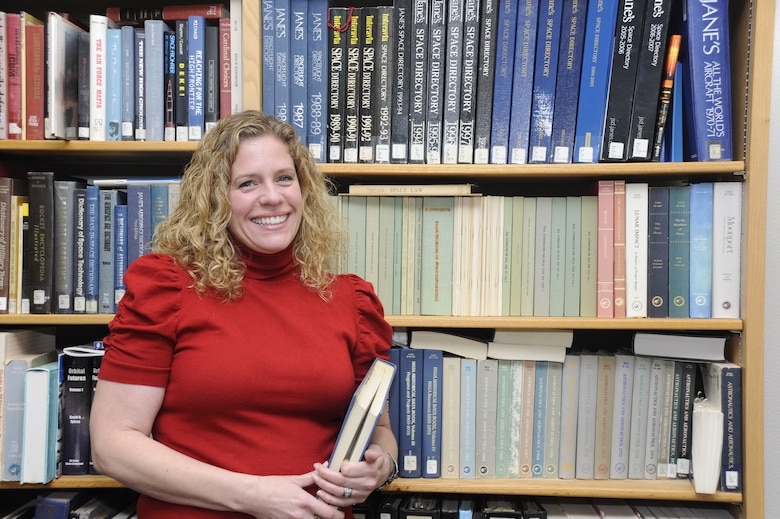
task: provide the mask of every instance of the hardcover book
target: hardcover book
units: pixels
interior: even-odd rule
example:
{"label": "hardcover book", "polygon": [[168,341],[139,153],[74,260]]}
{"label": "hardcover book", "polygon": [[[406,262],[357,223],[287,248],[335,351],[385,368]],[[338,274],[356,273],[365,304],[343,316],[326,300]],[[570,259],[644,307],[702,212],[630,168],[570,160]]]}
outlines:
{"label": "hardcover book", "polygon": [[[351,9],[347,29],[344,35],[347,41],[346,52],[346,61],[344,91],[344,128],[343,163],[358,163],[359,117],[359,91],[361,67],[361,28],[364,24],[363,13],[363,8]],[[282,87],[277,82],[277,90]]]}
{"label": "hardcover book", "polygon": [[99,221],[100,207],[99,194],[100,190],[98,186],[88,185],[86,189],[86,210],[85,233],[85,286],[86,298],[85,307],[86,313],[94,314],[98,313],[99,303],[100,244]]}
{"label": "hardcover book", "polygon": [[55,361],[28,368],[25,376],[23,432],[22,441],[22,453],[20,483],[47,483],[55,478],[57,467],[57,441],[59,397],[59,362]]}
{"label": "hardcover book", "polygon": [[575,475],[577,479],[594,479],[595,448],[596,442],[596,422],[597,390],[599,358],[596,354],[581,354],[580,359],[579,388],[577,443]]}
{"label": "hardcover book", "polygon": [[667,317],[669,313],[669,237],[669,188],[665,186],[651,186],[649,190],[647,273],[647,317]]}
{"label": "hardcover book", "polygon": [[146,141],[164,141],[164,134],[165,91],[164,86],[164,55],[165,51],[164,38],[165,31],[170,31],[170,27],[161,20],[148,19],[144,21],[144,30],[146,38],[144,68],[144,90],[144,107],[147,126]]}
{"label": "hardcover book", "polygon": [[476,407],[477,391],[477,359],[462,358],[461,363],[460,406],[460,464],[459,477],[463,479],[472,479],[476,477],[476,423],[477,411]]}
{"label": "hardcover book", "polygon": [[689,210],[690,214],[690,236],[689,259],[690,263],[689,288],[689,318],[710,318],[712,313],[712,306],[713,216],[713,201],[714,187],[712,181],[690,184]]}
{"label": "hardcover book", "polygon": [[76,199],[76,189],[81,186],[80,182],[67,180],[54,180],[54,224],[53,293],[55,298],[54,313],[74,313],[73,300],[75,291],[74,286],[75,219]]}
{"label": "hardcover book", "polygon": [[108,28],[106,38],[107,49],[106,58],[107,62],[105,83],[106,87],[106,141],[121,141],[122,105],[121,100],[123,83],[122,74],[122,34],[120,28]]}
{"label": "hardcover book", "polygon": [[612,411],[612,428],[610,434],[610,452],[609,479],[627,479],[628,475],[632,409],[635,366],[635,356],[628,354],[616,354],[614,357],[615,361],[613,406]]}
{"label": "hardcover book", "polygon": [[[511,97],[511,106],[509,118],[508,163],[521,164],[529,162],[529,148],[531,139],[535,85],[535,74],[543,75],[544,71],[535,69],[536,55],[540,38],[544,39],[547,31],[537,31],[540,18],[544,18],[549,11],[545,9],[540,10],[538,2],[525,0],[520,0],[518,4],[517,21],[517,32],[515,36],[514,63],[512,74]],[[554,15],[560,16],[560,9],[556,8],[557,3],[550,3]],[[557,54],[557,47],[554,51],[551,46],[548,50]]]}
{"label": "hardcover book", "polygon": [[205,58],[205,46],[206,34],[205,19],[200,16],[189,16],[187,25],[188,33],[188,41],[187,45],[188,55],[187,82],[188,110],[188,141],[200,141],[205,127],[205,72],[204,68]]}
{"label": "hardcover book", "polygon": [[86,189],[83,185],[75,189],[74,206],[74,240],[73,263],[74,274],[73,275],[74,282],[73,289],[73,309],[74,313],[86,313],[86,278],[87,274],[86,270],[86,224],[87,220],[86,197]]}
{"label": "hardcover book", "polygon": [[452,289],[453,269],[452,262],[454,246],[456,239],[454,232],[454,197],[423,197],[422,244],[422,272],[421,315],[452,315]]}
{"label": "hardcover book", "polygon": [[742,195],[743,186],[737,182],[723,182],[714,182],[713,188],[712,273],[712,318],[740,318],[741,273],[742,235]]}
{"label": "hardcover book", "polygon": [[442,384],[443,352],[439,350],[425,350],[422,355],[422,385],[424,394],[421,403],[424,422],[421,445],[422,449],[421,466],[422,464],[421,476],[425,478],[437,478],[442,476],[442,412],[443,388]]}
{"label": "hardcover book", "polygon": [[103,15],[91,14],[89,20],[90,55],[89,61],[90,65],[90,84],[89,97],[90,101],[89,116],[90,125],[89,140],[106,141],[106,85],[105,81],[107,69],[107,52],[106,39],[108,26],[116,28],[116,24]]}
{"label": "hardcover book", "polygon": [[145,30],[139,27],[135,29],[135,63],[134,70],[135,92],[135,112],[133,132],[134,132],[134,140],[141,141],[146,141],[147,121],[145,107],[145,101],[146,89],[144,85],[145,81],[146,38]]}
{"label": "hardcover book", "polygon": [[[441,162],[447,164],[453,164],[458,163],[459,156],[459,143],[460,139],[459,124],[461,108],[461,98],[462,82],[468,82],[473,96],[473,67],[470,78],[464,78],[462,62],[466,47],[464,43],[465,36],[464,31],[465,0],[447,0],[445,4],[446,12],[446,24],[444,53],[445,57],[443,71],[444,81],[442,90],[443,112],[443,120],[441,136],[442,147]],[[470,0],[472,17],[476,15],[476,0]],[[475,34],[472,34],[472,51],[475,51]],[[472,55],[471,64],[475,63]]]}
{"label": "hardcover book", "polygon": [[629,479],[644,479],[644,468],[647,428],[646,424],[648,408],[651,361],[650,357],[635,356],[631,407],[631,411],[627,469]]}
{"label": "hardcover book", "polygon": [[361,61],[358,82],[359,99],[358,104],[358,161],[362,163],[373,163],[375,159],[376,129],[377,119],[376,115],[377,109],[374,94],[378,87],[376,76],[378,65],[376,54],[376,42],[378,35],[378,10],[374,7],[364,7],[363,11],[362,24],[360,28],[360,41],[359,39]]}
{"label": "hardcover book", "polygon": [[291,29],[290,18],[290,8],[291,0],[273,0],[274,42],[273,46],[274,58],[274,69],[272,75],[274,79],[274,102],[273,115],[280,121],[289,123],[290,111],[290,75],[291,71],[290,58]]}
{"label": "hardcover book", "polygon": [[648,239],[648,184],[641,182],[631,182],[626,184],[626,281],[626,317],[647,317],[647,284]]}
{"label": "hardcover book", "polygon": [[442,391],[442,403],[441,426],[442,435],[441,452],[441,478],[458,478],[460,474],[460,404],[461,358],[445,354],[442,361],[442,375],[441,379]]}
{"label": "hardcover book", "polygon": [[327,130],[328,112],[327,97],[329,76],[328,63],[328,5],[326,0],[312,0],[308,2],[307,43],[307,72],[308,124],[306,135],[306,143],[315,161],[320,162],[327,162]]}
{"label": "hardcover book", "polygon": [[409,163],[423,163],[425,159],[425,126],[428,98],[428,81],[426,69],[428,64],[429,26],[430,15],[429,4],[428,0],[412,0],[411,32],[410,81],[408,121],[409,125]]}
{"label": "hardcover book", "polygon": [[446,86],[446,64],[447,52],[445,48],[447,35],[447,0],[429,0],[429,21],[427,43],[428,61],[426,66],[427,72],[427,108],[424,127],[425,131],[425,162],[429,164],[437,164],[441,163],[444,98],[443,93]]}
{"label": "hardcover book", "polygon": [[44,128],[46,105],[45,95],[46,91],[46,60],[45,27],[41,21],[37,23],[28,23],[24,29],[24,38],[23,47],[25,56],[24,73],[23,81],[25,85],[24,100],[25,104],[23,108],[24,120],[23,138],[27,140],[44,140],[45,132]]}
{"label": "hardcover book", "polygon": [[[477,397],[475,404],[476,410],[475,456],[476,478],[496,478],[496,455],[497,415],[499,411],[497,405],[498,375],[499,361],[495,359],[477,360],[477,387],[476,391]],[[501,409],[502,414],[505,409]]]}
{"label": "hardcover book", "polygon": [[597,286],[598,307],[597,312],[597,317],[614,317],[614,181],[610,180],[598,181],[598,225],[597,229],[598,235]]}
{"label": "hardcover book", "polygon": [[21,17],[19,13],[8,12],[6,16],[6,48],[7,70],[6,74],[7,80],[7,99],[6,103],[7,119],[7,139],[22,140],[22,130],[23,126],[22,113],[23,100],[22,91],[23,78],[22,71],[22,65],[23,60],[22,47]]}
{"label": "hardcover book", "polygon": [[345,89],[347,58],[347,35],[349,10],[345,8],[335,7],[329,10],[330,15],[328,32],[329,66],[327,156],[328,162],[337,163],[344,161],[344,145]]}
{"label": "hardcover book", "polygon": [[422,386],[422,375],[423,351],[413,347],[402,350],[399,363],[399,378],[401,402],[400,428],[398,441],[399,449],[399,473],[401,477],[421,477],[422,473],[421,461],[422,457]]}
{"label": "hardcover book", "polygon": [[170,22],[181,19],[185,19],[191,15],[199,15],[212,20],[230,16],[231,12],[226,5],[218,3],[208,4],[202,4],[165,5],[161,7],[110,7],[106,8],[106,16],[114,22],[125,24],[143,23],[146,19],[155,19],[164,20]]}
{"label": "hardcover book", "polygon": [[574,479],[575,475],[579,393],[580,362],[581,358],[578,354],[567,354],[562,365],[561,413],[559,451],[559,467],[558,476],[562,479]]}
{"label": "hardcover book", "polygon": [[563,366],[562,362],[547,362],[547,387],[546,391],[547,407],[544,428],[545,433],[544,466],[543,478],[555,479],[559,478],[559,453],[561,438],[561,416],[562,394],[562,378]]}
{"label": "hardcover book", "polygon": [[[512,91],[514,67],[515,41],[517,28],[518,0],[503,0],[497,5],[496,48],[495,68],[493,86],[493,100],[512,100]],[[490,134],[490,164],[506,164],[508,160],[509,139],[511,110],[507,110],[505,104],[494,102],[492,106],[492,122]]]}
{"label": "hardcover book", "polygon": [[29,289],[31,296],[31,313],[45,314],[52,313],[53,307],[54,253],[54,242],[50,238],[54,230],[54,215],[55,211],[54,198],[54,177],[53,172],[28,172],[29,203],[29,227],[30,245],[25,247],[29,270]]}
{"label": "hardcover book", "polygon": [[58,13],[50,11],[47,26],[48,36],[47,45],[49,58],[47,63],[48,69],[47,93],[48,109],[48,123],[45,137],[52,139],[57,138],[73,140],[77,139],[78,117],[78,54],[79,36],[85,30],[71,22]]}
{"label": "hardcover book", "polygon": [[610,473],[613,412],[615,388],[615,373],[616,359],[614,355],[601,353],[597,355],[598,362],[596,392],[597,396],[596,407],[595,443],[594,460],[594,479],[610,479]]}
{"label": "hardcover book", "polygon": [[627,265],[626,260],[626,226],[627,222],[626,215],[626,182],[622,179],[616,179],[614,183],[613,238],[613,274],[614,284],[613,288],[614,292],[613,300],[614,304],[614,318],[626,318],[626,269]]}
{"label": "hardcover book", "polygon": [[308,130],[307,78],[309,74],[307,54],[308,50],[307,40],[308,2],[304,0],[290,0],[290,32],[289,36],[290,42],[289,69],[289,97],[290,105],[288,122],[294,127],[299,141],[305,143]]}
{"label": "hardcover book", "polygon": [[474,145],[473,162],[479,164],[488,164],[490,155],[493,97],[493,89],[495,74],[495,66],[498,35],[498,6],[495,2],[483,1],[480,4],[479,32],[480,36],[478,51],[478,62],[475,118],[474,127]]}
{"label": "hardcover book", "polygon": [[520,436],[518,456],[518,473],[520,478],[529,478],[533,477],[532,466],[533,460],[535,417],[536,368],[537,366],[537,361],[522,361],[522,367],[523,373],[522,378],[520,430]]}
{"label": "hardcover book", "polygon": [[478,93],[480,26],[480,0],[464,0],[463,9],[463,23],[461,57],[460,88],[460,103],[458,137],[458,153],[457,162],[469,164],[474,162],[475,117],[477,108],[476,103]]}
{"label": "hardcover book", "polygon": [[[260,35],[262,43],[262,107],[264,113],[274,115],[275,113],[275,48],[274,44],[275,36],[275,25],[274,0],[261,0],[261,26]],[[340,23],[334,27],[341,27]],[[334,22],[335,20],[335,7],[334,9]]]}
{"label": "hardcover book", "polygon": [[376,108],[374,159],[376,163],[389,163],[391,159],[392,131],[393,91],[393,77],[395,58],[395,39],[399,36],[394,32],[395,22],[395,10],[390,6],[379,6],[377,13],[377,33],[375,39],[376,66],[375,77],[376,86],[374,94],[374,101]]}
{"label": "hardcover book", "polygon": [[[175,136],[177,141],[188,141],[188,92],[187,88],[188,82],[188,21],[184,19],[175,21],[174,25],[175,37],[175,81],[174,108],[176,132]],[[266,78],[264,85],[268,82]]]}
{"label": "hardcover book", "polygon": [[732,492],[741,491],[743,487],[742,478],[743,454],[742,434],[743,426],[742,403],[742,371],[741,366],[728,362],[723,363],[709,363],[701,365],[701,374],[706,397],[715,404],[719,404],[724,416],[720,483],[719,487],[721,491]]}
{"label": "hardcover book", "polygon": [[690,239],[689,186],[671,186],[669,196],[669,317],[680,318],[689,318],[689,271]]}
{"label": "hardcover book", "polygon": [[72,491],[58,490],[37,496],[35,511],[35,517],[44,517],[54,519],[69,519],[71,510],[75,510],[89,499],[92,494],[86,490],[78,491]]}
{"label": "hardcover book", "polygon": [[207,25],[205,35],[204,72],[204,132],[212,128],[218,120],[220,115],[219,109],[220,101],[220,48],[221,44],[220,39],[220,30],[218,25]]}
{"label": "hardcover book", "polygon": [[[121,125],[121,140],[135,140],[136,110],[135,102],[137,98],[135,73],[137,60],[136,55],[137,44],[136,41],[136,30],[131,26],[122,26],[120,30],[121,32],[121,47],[122,51],[121,66],[121,76],[122,80],[121,97],[122,114]],[[186,43],[186,23],[185,21],[184,40]],[[183,112],[186,114],[186,104]],[[186,72],[186,64],[184,69]]]}
{"label": "hardcover book", "polygon": [[412,23],[415,16],[412,9],[413,5],[412,0],[399,0],[394,3],[394,29],[395,37],[393,51],[394,55],[393,70],[395,74],[394,78],[391,115],[391,134],[390,163],[406,163],[408,159],[408,151],[410,124],[409,117],[410,108],[411,68],[411,62]]}

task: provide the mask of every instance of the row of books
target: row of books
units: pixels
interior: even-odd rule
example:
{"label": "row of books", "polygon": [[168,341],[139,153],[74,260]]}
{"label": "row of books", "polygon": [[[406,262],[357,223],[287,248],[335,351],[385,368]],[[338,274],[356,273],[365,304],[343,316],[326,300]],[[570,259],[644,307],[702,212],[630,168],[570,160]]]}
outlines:
{"label": "row of books", "polygon": [[666,160],[731,160],[730,72],[726,0],[688,6],[683,18],[682,2],[621,0],[581,2],[570,0],[537,1],[397,0],[390,6],[351,8],[332,7],[327,19],[327,0],[266,0],[262,2],[263,110],[294,125],[319,161],[355,163],[551,163],[660,160],[668,115],[678,120],[668,134]]}
{"label": "row of books", "polygon": [[95,491],[91,490],[63,490],[45,491],[31,498],[24,494],[24,498],[18,504],[11,499],[0,508],[0,519],[9,519],[42,518],[55,519],[137,519],[136,506],[137,495],[128,490],[120,489]]}
{"label": "row of books", "polygon": [[[372,283],[389,314],[404,315],[575,316],[621,317],[736,318],[740,317],[740,253],[742,185],[737,182],[704,182],[681,186],[659,186],[621,180],[600,180],[591,193],[579,196],[506,196],[486,195],[442,196],[424,195],[442,186],[421,187],[415,194],[411,186],[388,186],[383,190],[361,185],[351,186],[350,193],[339,198],[341,212],[349,237],[342,270],[358,274]],[[463,186],[454,185],[452,193],[463,192]],[[397,192],[399,196],[370,195]]]}
{"label": "row of books", "polygon": [[658,502],[634,500],[528,496],[518,495],[487,495],[429,494],[413,493],[409,494],[375,495],[364,503],[353,507],[354,516],[364,519],[583,519],[617,518],[622,519],[729,519],[733,517],[723,505],[695,502]]}
{"label": "row of books", "polygon": [[76,180],[55,180],[53,172],[30,172],[27,179],[0,178],[0,210],[2,214],[0,233],[5,238],[0,244],[3,253],[0,257],[0,313],[114,313],[124,293],[123,275],[126,267],[139,256],[149,252],[153,229],[178,202],[178,181],[132,184],[122,188],[102,188]]}
{"label": "row of books", "polygon": [[48,11],[45,21],[28,13],[0,13],[0,32],[8,36],[0,39],[0,57],[4,78],[0,85],[0,139],[84,139],[97,141],[110,140],[200,140],[203,133],[221,117],[242,110],[241,52],[241,4],[238,0],[233,14],[222,4],[170,6],[157,17],[138,21],[117,9],[108,9],[113,16],[94,14],[83,24],[64,14]]}
{"label": "row of books", "polygon": [[[398,375],[389,400],[391,422],[398,437],[401,478],[492,478],[629,479],[691,479],[697,492],[741,491],[741,368],[734,363],[692,361],[634,354],[631,350],[606,349],[595,352],[574,348],[567,353],[563,362],[522,359],[522,353],[513,357],[476,359],[445,354],[444,350],[414,348],[414,338],[409,348],[392,348],[390,361],[398,364]],[[718,427],[697,433],[696,397],[707,399],[720,416]]]}

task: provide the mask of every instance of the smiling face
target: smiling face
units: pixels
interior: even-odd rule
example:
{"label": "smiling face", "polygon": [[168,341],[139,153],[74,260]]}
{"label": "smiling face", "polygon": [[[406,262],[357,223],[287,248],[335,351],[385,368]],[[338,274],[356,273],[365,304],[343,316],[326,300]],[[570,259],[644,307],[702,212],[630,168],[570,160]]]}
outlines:
{"label": "smiling face", "polygon": [[302,192],[293,161],[286,145],[274,135],[264,135],[243,140],[231,168],[231,176],[228,195],[232,210],[229,229],[236,240],[253,251],[266,254],[279,252],[287,248],[293,241],[300,227],[302,216]]}

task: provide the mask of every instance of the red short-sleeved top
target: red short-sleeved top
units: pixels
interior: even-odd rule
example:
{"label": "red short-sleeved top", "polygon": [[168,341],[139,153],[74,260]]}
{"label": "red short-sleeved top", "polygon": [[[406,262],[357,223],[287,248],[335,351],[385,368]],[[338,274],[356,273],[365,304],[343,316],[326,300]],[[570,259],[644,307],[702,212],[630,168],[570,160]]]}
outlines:
{"label": "red short-sleeved top", "polygon": [[[192,278],[167,255],[148,254],[132,262],[125,275],[127,289],[105,339],[106,350],[99,375],[102,380],[161,387],[167,391],[152,430],[155,440],[196,459],[237,472],[265,475],[301,474],[310,471],[314,462],[327,461],[353,391],[375,357],[387,358],[393,330],[383,318],[383,309],[370,284],[354,275],[339,275],[332,288],[333,300],[327,301],[301,283],[290,249],[274,255],[247,255],[243,298],[231,303],[198,294],[191,288]],[[182,507],[142,496],[138,506],[145,519],[178,517],[199,518],[243,516]]]}

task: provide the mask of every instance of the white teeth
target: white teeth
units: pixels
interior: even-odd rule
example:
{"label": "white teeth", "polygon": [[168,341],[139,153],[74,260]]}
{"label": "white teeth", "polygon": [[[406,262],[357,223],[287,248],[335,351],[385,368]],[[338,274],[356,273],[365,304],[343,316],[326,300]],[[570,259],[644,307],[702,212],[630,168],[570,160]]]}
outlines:
{"label": "white teeth", "polygon": [[279,215],[281,216],[266,217],[260,218],[256,218],[252,220],[255,223],[262,225],[274,225],[279,224],[284,222],[289,217],[286,215]]}

